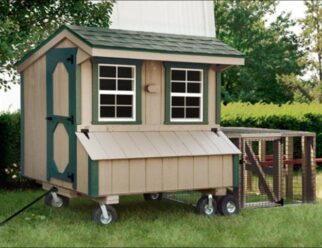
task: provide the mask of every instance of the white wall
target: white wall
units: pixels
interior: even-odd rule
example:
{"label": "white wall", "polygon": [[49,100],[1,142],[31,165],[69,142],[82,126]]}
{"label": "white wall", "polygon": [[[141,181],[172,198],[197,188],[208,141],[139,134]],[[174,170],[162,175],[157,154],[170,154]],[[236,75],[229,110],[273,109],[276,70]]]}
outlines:
{"label": "white wall", "polygon": [[143,1],[115,1],[111,20],[112,22],[111,28],[115,29],[119,29],[156,32],[203,36],[214,37],[215,33],[214,8],[212,0],[208,1],[161,1],[157,0]]}

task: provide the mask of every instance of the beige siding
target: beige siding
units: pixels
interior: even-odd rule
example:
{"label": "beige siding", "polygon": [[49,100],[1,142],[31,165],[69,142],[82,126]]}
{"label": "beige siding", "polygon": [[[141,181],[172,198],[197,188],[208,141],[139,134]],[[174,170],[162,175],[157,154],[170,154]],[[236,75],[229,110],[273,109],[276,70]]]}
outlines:
{"label": "beige siding", "polygon": [[232,186],[232,155],[227,155],[223,156],[210,156],[162,158],[135,159],[125,160],[99,161],[99,196],[110,195],[129,194],[151,192],[156,192],[198,189],[211,189]]}
{"label": "beige siding", "polygon": [[77,191],[82,193],[87,194],[88,192],[88,156],[85,150],[78,140],[77,142]]}
{"label": "beige siding", "polygon": [[[142,78],[142,97],[141,101],[142,125],[92,125],[92,75],[91,77],[92,69],[91,62],[88,60],[81,64],[82,101],[81,99],[82,107],[82,118],[81,125],[77,126],[79,130],[85,127],[90,129],[90,131],[96,131],[100,132],[107,131],[169,131],[184,130],[188,131],[195,130],[209,130],[214,127],[218,127],[215,123],[215,72],[212,66],[210,69],[208,76],[208,115],[209,125],[164,125],[164,115],[165,97],[164,93],[165,77],[165,70],[162,62],[149,60],[143,63],[141,74]],[[147,85],[154,85],[156,92],[151,93],[147,91]]]}
{"label": "beige siding", "polygon": [[81,115],[81,119],[82,125],[86,127],[91,125],[92,115],[92,74],[91,76],[92,70],[92,65],[90,61],[87,61],[81,64]]}
{"label": "beige siding", "polygon": [[208,112],[209,112],[208,116],[208,120],[210,125],[215,125],[216,121],[216,98],[216,74],[212,66],[209,70],[208,79]]}
{"label": "beige siding", "polygon": [[46,171],[47,159],[47,151],[46,114],[46,61],[45,57],[42,57],[24,71],[24,118],[25,116],[24,125],[24,175],[28,177],[42,181],[46,179],[47,169]]}

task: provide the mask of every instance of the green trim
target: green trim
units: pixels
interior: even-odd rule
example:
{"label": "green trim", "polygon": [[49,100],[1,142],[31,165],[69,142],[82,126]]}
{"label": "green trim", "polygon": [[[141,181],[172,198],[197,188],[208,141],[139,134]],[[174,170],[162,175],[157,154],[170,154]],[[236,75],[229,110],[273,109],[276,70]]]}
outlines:
{"label": "green trim", "polygon": [[[208,64],[185,63],[173,62],[164,62],[165,72],[165,119],[164,124],[179,125],[206,125],[209,123],[208,120],[208,96],[209,92],[208,85],[208,77],[210,65]],[[202,69],[203,71],[203,119],[202,121],[194,122],[174,122],[170,120],[170,80],[170,69],[174,67],[194,69]]]}
{"label": "green trim", "polygon": [[[131,125],[142,124],[142,67],[143,61],[141,60],[127,59],[113,58],[97,57],[93,57],[92,60],[92,100],[92,124],[99,125],[108,125],[106,124],[115,125]],[[98,64],[114,64],[135,65],[136,67],[136,121],[127,121],[123,122],[119,121],[99,121],[98,114]]]}
{"label": "green trim", "polygon": [[24,73],[20,73],[20,88],[21,86],[20,95],[20,102],[21,100],[20,107],[20,173],[23,177],[25,173],[24,172],[24,122],[25,124],[24,115],[24,111],[25,113],[24,106]]}
{"label": "green trim", "polygon": [[[89,46],[93,48],[103,48],[117,50],[133,51],[152,52],[166,54],[182,54],[198,56],[210,56],[223,57],[240,58],[244,58],[243,54],[238,55],[236,54],[209,53],[199,52],[200,53],[190,52],[166,51],[161,49],[143,48],[135,48],[116,46],[109,46],[108,43],[104,45],[93,44],[81,34],[74,30],[76,28],[81,28],[79,27],[63,25],[45,40],[36,47],[24,55],[21,60],[14,65],[18,66],[28,59],[32,55],[49,42],[56,36],[60,33],[65,30],[69,31],[71,33],[83,42]],[[160,34],[163,35],[165,40],[169,37],[179,37],[183,39],[190,38],[197,38],[194,36],[174,35],[170,35]],[[90,28],[87,30],[93,35],[97,35],[95,34],[105,31],[106,33],[106,28],[101,28],[94,31]],[[128,35],[136,36],[137,32],[133,31],[124,31],[116,30],[116,31],[129,34]],[[227,49],[227,45],[219,41],[224,49]],[[149,33],[152,35],[158,35],[158,33]],[[81,27],[85,29],[87,27]],[[229,51],[233,48],[229,48],[231,49],[226,51]]]}
{"label": "green trim", "polygon": [[[69,114],[75,117],[76,111],[76,65],[75,63],[77,48],[56,48],[48,51],[46,58],[46,79],[47,85],[46,89],[47,97],[47,115],[53,119],[47,122],[47,178],[48,182],[51,178],[55,178],[69,182],[73,181],[68,177],[72,172],[74,175],[73,187],[75,190],[77,183],[77,177],[76,179],[77,171],[76,136],[75,134],[76,130],[76,124],[69,121],[67,117],[54,115],[53,110],[53,73],[58,62],[64,63],[69,75]],[[54,131],[59,124],[63,124],[69,136],[69,163],[63,173],[59,172],[53,158],[53,147]],[[72,55],[74,59],[73,63],[71,63],[66,59]]]}
{"label": "green trim", "polygon": [[235,154],[234,156],[233,154],[233,187],[239,187],[239,155]]}
{"label": "green trim", "polygon": [[222,73],[220,72],[216,72],[216,101],[215,105],[216,113],[216,124],[220,125],[221,119],[221,91]]}
{"label": "green trim", "polygon": [[82,110],[81,112],[82,107],[81,98],[82,100],[81,94],[82,90],[81,81],[81,65],[78,64],[76,67],[76,124],[78,125],[82,124],[81,123],[82,114],[81,116]]}
{"label": "green trim", "polygon": [[99,195],[99,172],[98,161],[94,161],[89,158],[88,159],[88,195],[95,197]]}

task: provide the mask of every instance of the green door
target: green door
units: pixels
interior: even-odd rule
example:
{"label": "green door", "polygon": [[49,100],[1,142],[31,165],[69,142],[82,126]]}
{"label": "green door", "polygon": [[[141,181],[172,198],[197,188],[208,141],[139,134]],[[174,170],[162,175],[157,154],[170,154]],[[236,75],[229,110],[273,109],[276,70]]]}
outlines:
{"label": "green door", "polygon": [[56,178],[67,182],[71,182],[75,189],[76,183],[76,137],[75,133],[76,129],[75,121],[76,103],[76,58],[77,48],[57,48],[49,51],[46,58],[47,66],[46,79],[47,77],[47,164],[47,179]]}

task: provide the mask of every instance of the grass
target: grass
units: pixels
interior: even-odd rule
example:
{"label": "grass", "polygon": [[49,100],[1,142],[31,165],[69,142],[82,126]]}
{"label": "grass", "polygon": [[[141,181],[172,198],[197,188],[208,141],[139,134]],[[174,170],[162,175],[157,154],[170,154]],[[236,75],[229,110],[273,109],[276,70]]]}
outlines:
{"label": "grass", "polygon": [[[0,228],[0,247],[30,246],[34,247],[53,246],[97,246],[191,246],[311,246],[322,246],[321,228],[322,224],[322,203],[286,206],[281,208],[253,209],[244,209],[239,216],[227,217],[217,216],[209,218],[195,215],[191,207],[168,201],[154,202],[144,202],[140,195],[121,198],[121,204],[116,207],[120,217],[119,221],[109,226],[98,226],[91,222],[91,212],[97,205],[90,200],[85,198],[72,199],[69,209],[51,209],[40,202],[4,226]],[[0,191],[0,220],[4,218],[42,193],[40,190],[27,191]]]}

